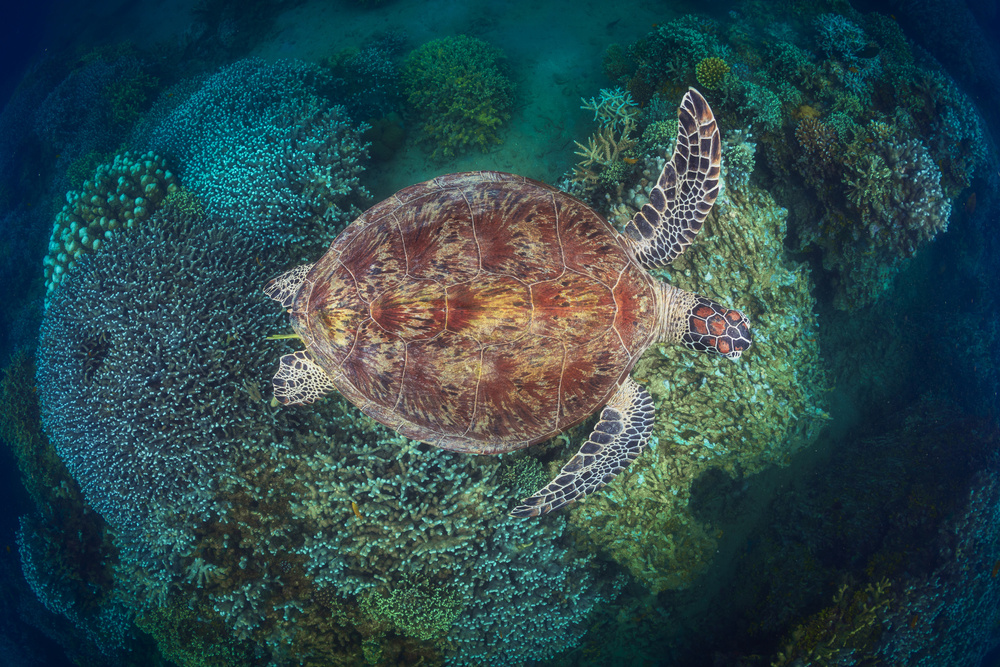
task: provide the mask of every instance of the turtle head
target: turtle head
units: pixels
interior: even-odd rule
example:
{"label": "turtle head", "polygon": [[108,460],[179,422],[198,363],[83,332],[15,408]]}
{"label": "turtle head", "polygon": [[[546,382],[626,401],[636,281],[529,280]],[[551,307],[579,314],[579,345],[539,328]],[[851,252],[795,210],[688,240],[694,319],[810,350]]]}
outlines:
{"label": "turtle head", "polygon": [[750,347],[752,339],[748,317],[738,310],[726,308],[711,299],[698,295],[687,314],[687,331],[682,334],[681,341],[688,348],[698,351],[715,353],[734,360],[740,357],[741,353]]}

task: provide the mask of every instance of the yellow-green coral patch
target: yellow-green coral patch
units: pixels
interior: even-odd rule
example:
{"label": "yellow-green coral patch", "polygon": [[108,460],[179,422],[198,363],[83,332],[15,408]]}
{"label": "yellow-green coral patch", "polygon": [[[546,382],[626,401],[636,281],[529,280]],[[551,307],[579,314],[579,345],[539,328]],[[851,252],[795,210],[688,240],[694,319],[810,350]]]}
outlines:
{"label": "yellow-green coral patch", "polygon": [[813,441],[828,418],[823,409],[824,373],[820,363],[812,283],[808,269],[783,258],[786,213],[763,192],[750,188],[746,197],[724,196],[695,243],[659,277],[681,288],[707,296],[748,313],[754,333],[754,345],[738,362],[728,363],[678,347],[653,346],[637,364],[633,377],[649,388],[657,407],[654,447],[621,473],[613,483],[574,509],[571,521],[654,592],[684,587],[709,565],[716,543],[715,529],[696,520],[688,506],[692,482],[710,468],[721,468],[731,475],[756,473],[773,463],[785,463],[792,452]]}

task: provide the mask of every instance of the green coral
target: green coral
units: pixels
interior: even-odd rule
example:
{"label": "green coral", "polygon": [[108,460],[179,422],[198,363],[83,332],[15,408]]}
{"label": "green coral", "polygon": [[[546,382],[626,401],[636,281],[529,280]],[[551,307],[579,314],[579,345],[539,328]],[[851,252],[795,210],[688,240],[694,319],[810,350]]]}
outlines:
{"label": "green coral", "polygon": [[500,50],[476,38],[458,35],[431,41],[414,50],[408,57],[402,72],[403,83],[409,101],[420,117],[423,140],[434,148],[432,154],[435,158],[453,157],[475,146],[485,151],[501,141],[499,130],[510,117],[514,87],[505,74],[501,62],[504,56]]}
{"label": "green coral", "polygon": [[175,601],[164,607],[157,607],[137,617],[135,623],[139,628],[153,637],[164,657],[181,667],[242,667],[254,664],[251,645],[234,640],[217,615],[209,609],[190,609],[186,603]]}
{"label": "green coral", "polygon": [[142,112],[148,107],[150,98],[159,85],[159,80],[155,77],[151,76],[140,70],[133,76],[125,78],[116,79],[104,89],[104,95],[110,106],[113,120],[117,123],[128,126],[132,125],[139,117]]}
{"label": "green coral", "polygon": [[716,57],[711,57],[701,60],[696,67],[696,79],[701,86],[707,89],[715,89],[720,87],[725,81],[730,71],[730,67],[723,58]]}
{"label": "green coral", "polygon": [[58,495],[60,486],[71,480],[55,449],[42,432],[35,380],[35,358],[28,350],[22,349],[15,352],[7,366],[3,369],[0,381],[0,438],[9,445],[17,461],[23,485],[37,506],[49,505],[54,495]]}
{"label": "green coral", "polygon": [[653,446],[606,487],[573,510],[571,522],[654,592],[685,587],[708,567],[718,539],[713,527],[698,522],[688,506],[692,483],[710,468],[719,468],[732,476],[757,473],[772,464],[785,464],[793,452],[815,440],[828,417],[823,410],[824,372],[819,355],[813,284],[808,268],[785,259],[783,249],[787,214],[765,193],[749,185],[740,197],[732,193],[721,197],[697,240],[660,277],[668,276],[671,284],[743,310],[749,316],[754,335],[753,347],[735,364],[679,347],[652,346],[638,363],[632,375],[649,389],[658,408]]}
{"label": "green coral", "polygon": [[92,179],[85,181],[81,190],[67,192],[67,203],[56,217],[50,239],[48,253],[43,262],[47,293],[52,293],[82,254],[95,251],[119,228],[129,229],[148,220],[159,207],[163,199],[178,188],[178,179],[167,167],[165,161],[151,152],[144,155],[136,155],[126,152],[116,156],[112,162],[98,167]]}
{"label": "green coral", "polygon": [[847,582],[840,586],[830,606],[813,615],[795,628],[782,650],[776,654],[772,667],[783,667],[793,665],[829,665],[852,664],[862,655],[870,655],[886,627],[886,612],[892,600],[889,581],[884,579],[874,584],[868,583],[864,588],[858,587],[853,590]]}
{"label": "green coral", "polygon": [[502,474],[502,479],[504,483],[513,489],[514,495],[520,498],[528,497],[547,484],[550,479],[550,474],[542,464],[535,458],[531,456],[524,456],[513,463],[506,466]]}
{"label": "green coral", "polygon": [[433,640],[446,634],[466,604],[459,593],[439,584],[423,583],[407,580],[394,587],[388,595],[383,595],[381,591],[375,590],[361,599],[360,606],[363,612],[376,619],[383,621],[405,636],[423,640]]}

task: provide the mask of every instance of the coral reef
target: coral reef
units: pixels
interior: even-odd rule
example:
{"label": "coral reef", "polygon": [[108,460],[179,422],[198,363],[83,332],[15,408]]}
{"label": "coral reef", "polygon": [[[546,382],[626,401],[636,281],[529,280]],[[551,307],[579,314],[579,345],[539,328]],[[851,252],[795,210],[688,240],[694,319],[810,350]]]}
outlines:
{"label": "coral reef", "polygon": [[723,142],[722,167],[725,173],[724,179],[726,186],[735,190],[743,190],[749,185],[751,176],[755,168],[756,143],[751,141],[752,136],[749,130],[731,130],[726,132]]}
{"label": "coral reef", "polygon": [[821,478],[798,482],[775,502],[770,527],[758,534],[759,543],[749,550],[734,577],[748,582],[755,599],[745,613],[753,634],[784,634],[772,665],[839,664],[963,665],[978,662],[989,646],[1000,593],[997,538],[998,464],[994,450],[997,424],[965,415],[955,404],[935,394],[926,394],[885,424],[874,424],[878,435],[839,442],[837,451],[828,453]]}
{"label": "coral reef", "polygon": [[720,87],[723,83],[730,72],[731,68],[722,58],[715,57],[712,57],[701,60],[696,67],[696,79],[699,85],[706,89],[712,90]]}
{"label": "coral reef", "polygon": [[114,231],[120,228],[126,230],[145,223],[158,209],[163,199],[178,188],[178,180],[168,167],[164,159],[151,152],[136,156],[127,152],[115,156],[111,163],[98,166],[91,180],[84,181],[81,191],[71,191],[66,194],[67,203],[56,217],[52,230],[47,255],[43,260],[47,297],[61,283],[83,254],[97,250],[112,237]]}
{"label": "coral reef", "polygon": [[[837,296],[836,307],[853,311],[877,301],[908,258],[946,228],[951,199],[967,187],[986,157],[982,123],[970,99],[926,56],[916,57],[894,18],[875,13],[864,15],[837,4],[794,2],[797,26],[774,24],[773,15],[748,2],[723,23],[690,15],[668,22],[628,47],[607,52],[606,70],[642,103],[655,100],[653,93],[678,93],[686,85],[719,86],[717,98],[710,100],[721,127],[748,127],[753,131],[761,164],[769,171],[767,181],[780,201],[789,207],[792,237],[801,250],[819,250]],[[632,185],[630,173],[618,171],[627,188]],[[903,176],[891,177],[897,167]]]}
{"label": "coral reef", "polygon": [[[246,447],[234,465],[221,473],[212,490],[194,489],[150,519],[156,531],[124,540],[121,559],[133,602],[169,646],[176,646],[175,609],[199,609],[199,641],[232,634],[239,646],[254,645],[274,656],[317,664],[358,664],[367,658],[407,655],[467,664],[471,656],[483,661],[504,655],[549,656],[577,644],[593,605],[616,596],[619,585],[609,587],[597,575],[597,563],[573,549],[563,532],[565,517],[546,523],[516,521],[505,516],[524,484],[540,475],[523,454],[509,464],[496,457],[465,456],[412,443],[355,412],[340,399],[331,398],[305,409],[285,408],[280,413],[295,423],[285,440]],[[565,631],[558,634],[537,628],[529,619],[545,615]]]}
{"label": "coral reef", "polygon": [[408,55],[402,73],[402,79],[409,102],[420,118],[423,141],[429,145],[434,158],[453,157],[475,147],[485,151],[501,141],[499,130],[509,120],[515,88],[504,72],[502,64],[503,54],[500,50],[477,38],[459,35],[434,40],[419,47]]}
{"label": "coral reef", "polygon": [[696,520],[688,507],[692,483],[708,469],[719,468],[734,477],[753,474],[772,464],[785,464],[792,453],[814,441],[828,418],[824,411],[825,378],[816,340],[818,327],[809,269],[783,259],[786,214],[767,194],[746,185],[739,196],[727,189],[697,240],[662,276],[672,284],[742,309],[749,316],[754,332],[754,347],[739,363],[722,365],[684,350],[653,346],[638,363],[633,375],[649,389],[658,408],[653,447],[600,492],[572,510],[571,523],[654,592],[687,587],[710,563],[716,542],[713,528]]}
{"label": "coral reef", "polygon": [[270,423],[270,415],[253,408],[261,400],[270,360],[258,343],[278,317],[258,289],[281,266],[273,251],[260,241],[219,226],[206,226],[180,216],[156,217],[130,233],[113,235],[98,252],[84,256],[52,297],[44,319],[38,351],[38,385],[44,428],[81,487],[90,505],[119,530],[139,530],[153,503],[173,501],[190,488],[208,485],[216,467],[229,461],[237,446]]}
{"label": "coral reef", "polygon": [[336,81],[342,89],[337,98],[343,99],[346,110],[350,117],[370,123],[398,111],[402,96],[400,90],[400,76],[395,60],[403,45],[403,37],[400,33],[390,32],[356,50],[344,50],[325,60],[323,64],[331,69]]}
{"label": "coral reef", "polygon": [[35,380],[36,369],[33,354],[24,349],[20,349],[15,352],[7,366],[3,369],[0,381],[0,439],[9,446],[17,461],[22,483],[35,505],[41,507],[50,505],[50,494],[71,479],[54,449],[42,432]]}
{"label": "coral reef", "polygon": [[339,231],[359,214],[369,195],[359,180],[367,161],[367,146],[361,135],[367,126],[355,124],[346,119],[342,108],[331,104],[324,92],[333,85],[328,69],[298,61],[266,63],[256,58],[238,61],[207,78],[181,103],[168,99],[162,102],[173,111],[152,110],[162,121],[146,133],[145,145],[174,158],[184,184],[204,202],[207,213],[232,220],[238,227],[261,236],[303,258],[325,249]]}
{"label": "coral reef", "polygon": [[151,65],[140,57],[136,49],[126,43],[89,52],[78,61],[78,66],[67,74],[48,94],[34,112],[34,131],[53,151],[59,171],[64,171],[72,161],[92,151],[112,151],[119,144],[121,135],[145,108],[148,96],[158,84],[155,78],[148,74]]}

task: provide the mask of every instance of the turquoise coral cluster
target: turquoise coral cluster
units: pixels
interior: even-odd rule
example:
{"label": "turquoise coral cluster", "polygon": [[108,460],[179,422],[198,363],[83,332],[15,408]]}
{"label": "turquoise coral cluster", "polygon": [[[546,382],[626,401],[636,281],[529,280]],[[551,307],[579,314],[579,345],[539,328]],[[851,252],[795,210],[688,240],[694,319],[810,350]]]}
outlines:
{"label": "turquoise coral cluster", "polygon": [[341,229],[360,214],[360,206],[367,204],[368,194],[360,181],[368,159],[367,144],[361,136],[367,126],[348,120],[342,107],[332,103],[323,93],[332,83],[329,71],[316,65],[298,61],[266,63],[258,59],[245,59],[229,65],[197,85],[182,102],[162,97],[158,104],[171,109],[165,112],[152,111],[162,119],[155,127],[149,128],[137,140],[174,159],[186,187],[203,200],[209,214],[225,217],[246,231],[264,236],[274,245],[295,249],[302,255],[323,250]]}

